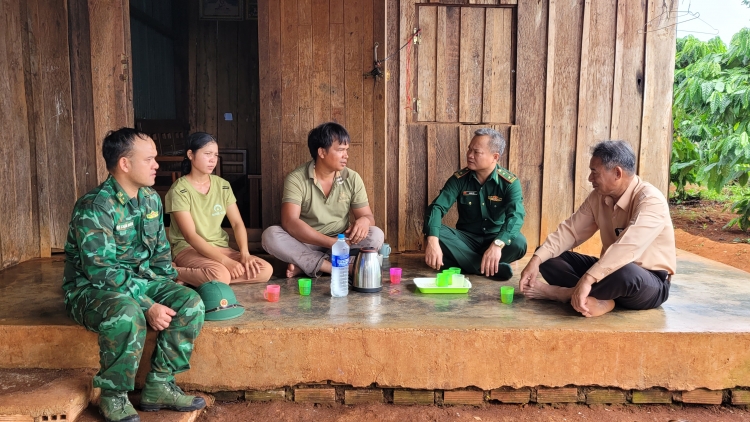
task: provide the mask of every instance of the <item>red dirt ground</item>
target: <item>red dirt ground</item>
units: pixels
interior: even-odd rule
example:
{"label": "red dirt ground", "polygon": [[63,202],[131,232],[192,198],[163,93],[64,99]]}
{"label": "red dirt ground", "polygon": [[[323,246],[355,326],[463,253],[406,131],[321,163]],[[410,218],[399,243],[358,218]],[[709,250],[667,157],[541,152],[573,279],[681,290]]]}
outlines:
{"label": "red dirt ground", "polygon": [[635,405],[616,405],[612,406],[575,404],[547,405],[517,405],[495,404],[478,407],[456,406],[397,406],[385,404],[347,406],[343,405],[319,406],[289,402],[277,402],[264,404],[239,402],[235,403],[221,403],[207,409],[197,421],[201,422],[308,421],[362,422],[366,421],[399,422],[441,422],[454,421],[477,422],[510,422],[533,421],[562,422],[570,421],[655,422],[676,422],[680,421],[699,422],[747,422],[750,418],[750,412],[745,408],[721,406]]}

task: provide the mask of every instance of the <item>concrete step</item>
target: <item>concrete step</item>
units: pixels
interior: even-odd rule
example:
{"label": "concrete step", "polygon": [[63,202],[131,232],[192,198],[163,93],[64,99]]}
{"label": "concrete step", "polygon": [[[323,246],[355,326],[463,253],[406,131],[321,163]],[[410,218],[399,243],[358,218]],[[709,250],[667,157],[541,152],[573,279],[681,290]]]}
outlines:
{"label": "concrete step", "polygon": [[69,421],[74,421],[87,407],[93,396],[93,390],[91,381],[95,371],[90,369],[45,370],[41,369],[0,369],[0,421],[5,422]]}
{"label": "concrete step", "polygon": [[[200,415],[205,409],[189,412],[180,412],[165,410],[154,412],[146,412],[138,411],[141,421],[142,422],[193,422],[197,420]],[[82,412],[76,422],[100,422],[104,420],[100,413],[97,404],[92,404]],[[131,402],[136,406],[136,410],[138,410],[137,405],[140,400],[140,396],[139,392],[134,392],[129,395]],[[213,405],[213,398],[207,394],[191,392],[190,394],[197,394],[206,400],[207,407]],[[0,422],[4,422],[1,418]]]}

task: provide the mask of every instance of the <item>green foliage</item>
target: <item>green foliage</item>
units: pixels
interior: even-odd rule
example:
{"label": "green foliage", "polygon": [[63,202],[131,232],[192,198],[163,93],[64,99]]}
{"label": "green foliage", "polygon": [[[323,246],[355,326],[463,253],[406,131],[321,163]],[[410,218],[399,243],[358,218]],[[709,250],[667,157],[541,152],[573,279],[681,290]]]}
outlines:
{"label": "green foliage", "polygon": [[[677,196],[684,199],[686,184],[699,184],[717,192],[730,183],[735,182],[742,186],[747,185],[750,169],[750,28],[744,28],[733,37],[728,49],[718,37],[705,42],[690,36],[679,39],[677,45],[673,109],[674,129],[672,160],[670,168],[671,180],[677,188]],[[732,205],[733,210],[740,215],[735,223],[745,230],[750,226],[746,219],[750,212],[750,201],[740,199]]]}

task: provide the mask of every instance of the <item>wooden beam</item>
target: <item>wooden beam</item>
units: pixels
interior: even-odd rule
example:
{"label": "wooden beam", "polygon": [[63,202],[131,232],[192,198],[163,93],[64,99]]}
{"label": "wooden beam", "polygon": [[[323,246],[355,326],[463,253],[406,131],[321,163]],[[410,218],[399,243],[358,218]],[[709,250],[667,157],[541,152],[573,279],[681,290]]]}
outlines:
{"label": "wooden beam", "polygon": [[677,0],[658,1],[649,0],[648,7],[647,20],[651,24],[647,27],[645,52],[644,93],[643,117],[639,163],[639,173],[641,177],[658,188],[667,197],[669,184],[669,164],[671,156],[672,124],[671,111],[676,43],[675,20],[676,13],[665,13],[677,8]]}
{"label": "wooden beam", "polygon": [[543,242],[547,235],[556,229],[557,225],[571,215],[574,210],[576,147],[581,49],[582,25],[584,2],[579,0],[569,2],[556,0],[551,0],[549,12],[546,91],[547,93],[544,146],[544,168],[550,170],[543,173],[543,183],[540,234],[540,242]]}
{"label": "wooden beam", "polygon": [[436,65],[437,15],[439,7],[420,7],[418,15],[419,22],[419,26],[422,30],[420,43],[417,47],[417,63],[415,67],[417,71],[417,97],[420,102],[416,120],[432,122],[436,120],[436,95],[435,91],[437,70]]}
{"label": "wooden beam", "polygon": [[485,26],[485,12],[484,8],[461,7],[460,57],[459,90],[459,121],[463,123],[478,123],[482,121],[482,101],[483,85]]}
{"label": "wooden beam", "polygon": [[459,44],[460,38],[455,35],[460,33],[460,7],[437,7],[437,31],[436,68],[441,71],[436,72],[435,95],[435,121],[440,122],[458,122],[459,96]]}
{"label": "wooden beam", "polygon": [[518,140],[512,154],[519,158],[516,165],[516,174],[521,181],[526,215],[522,231],[527,240],[529,250],[534,250],[540,240],[540,224],[541,206],[545,111],[545,97],[548,3],[544,1],[522,0],[518,3],[517,14],[516,119],[515,123],[519,126]]}

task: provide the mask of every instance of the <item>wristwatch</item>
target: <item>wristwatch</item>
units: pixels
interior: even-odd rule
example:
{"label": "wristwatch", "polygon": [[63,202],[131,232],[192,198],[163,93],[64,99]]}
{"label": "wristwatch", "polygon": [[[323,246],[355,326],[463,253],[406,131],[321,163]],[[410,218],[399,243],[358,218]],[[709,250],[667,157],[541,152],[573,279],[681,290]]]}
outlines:
{"label": "wristwatch", "polygon": [[502,248],[506,245],[505,244],[502,240],[499,239],[495,239],[493,243],[497,246],[501,248]]}

